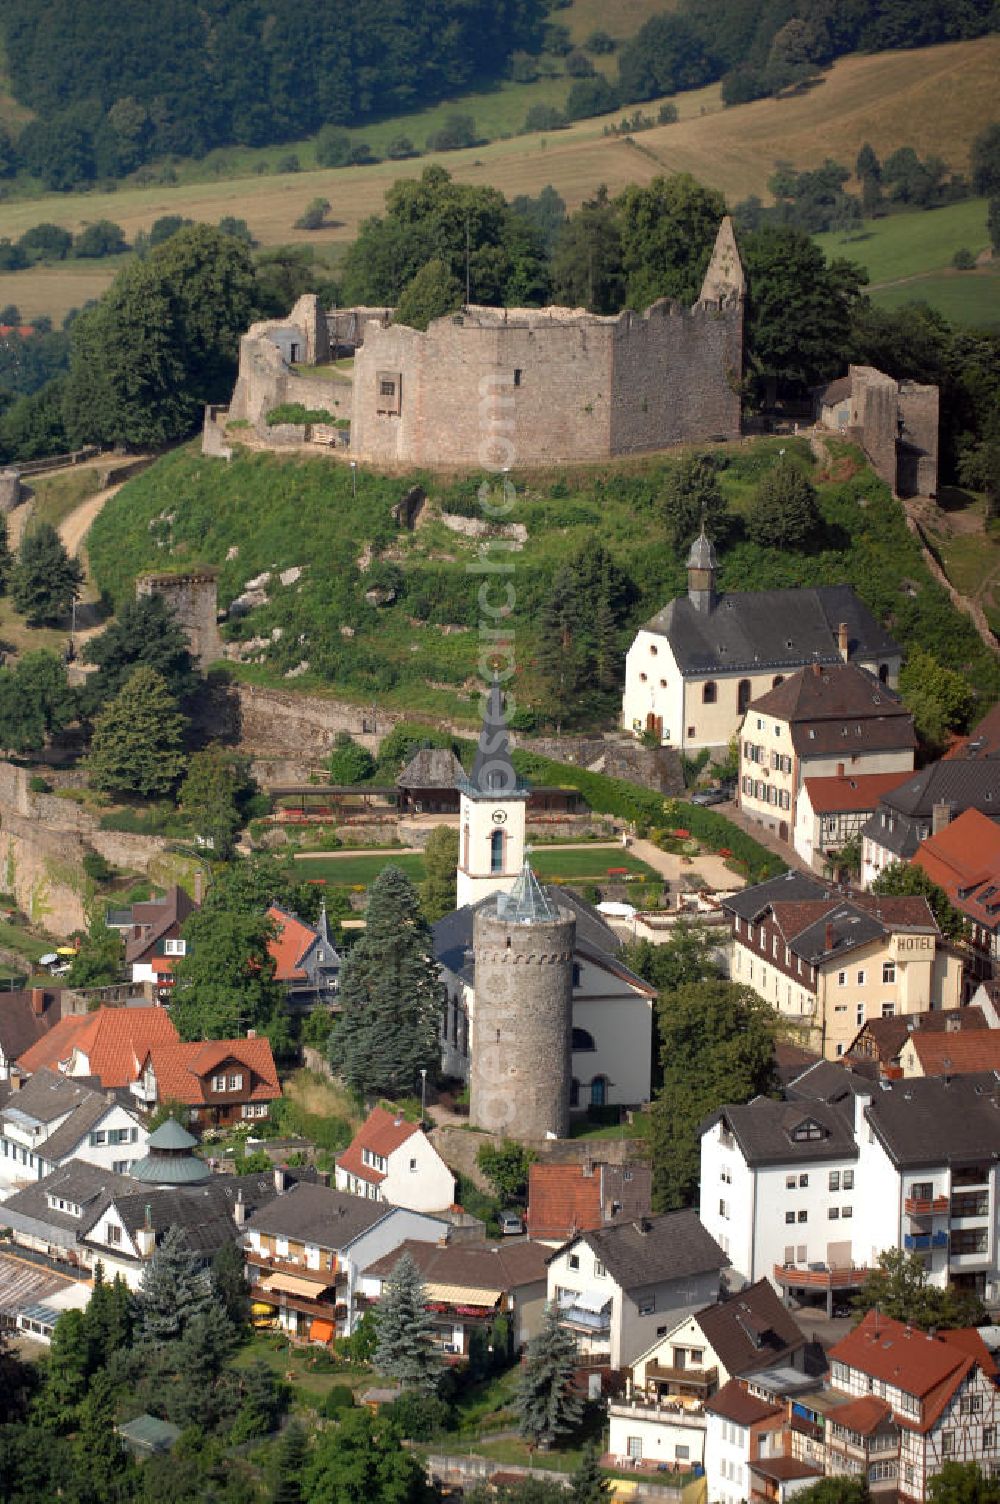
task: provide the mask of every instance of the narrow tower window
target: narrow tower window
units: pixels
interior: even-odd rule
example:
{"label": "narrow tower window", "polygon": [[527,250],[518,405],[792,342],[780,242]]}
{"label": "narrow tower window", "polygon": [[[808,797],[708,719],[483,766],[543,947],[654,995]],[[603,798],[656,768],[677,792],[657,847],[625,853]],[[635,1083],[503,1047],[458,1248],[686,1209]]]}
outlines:
{"label": "narrow tower window", "polygon": [[503,873],[504,839],[504,833],[500,830],[496,830],[491,833],[490,842],[491,847],[490,858],[490,870],[492,875]]}

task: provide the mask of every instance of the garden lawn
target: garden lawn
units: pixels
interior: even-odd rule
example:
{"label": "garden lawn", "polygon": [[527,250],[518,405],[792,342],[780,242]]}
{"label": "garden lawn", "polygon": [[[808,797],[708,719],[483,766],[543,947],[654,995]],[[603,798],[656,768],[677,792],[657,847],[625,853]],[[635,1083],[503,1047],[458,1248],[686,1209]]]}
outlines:
{"label": "garden lawn", "polygon": [[583,880],[606,884],[610,869],[625,870],[630,876],[661,880],[653,868],[620,847],[589,849],[584,847],[565,850],[532,849],[531,864],[540,880],[550,882],[556,879]]}
{"label": "garden lawn", "polygon": [[398,866],[413,881],[421,881],[427,876],[423,855],[405,854],[389,851],[371,855],[350,855],[340,858],[333,856],[318,857],[302,856],[296,858],[299,864],[298,871],[306,881],[322,881],[332,886],[369,886],[387,864]]}
{"label": "garden lawn", "polygon": [[331,1390],[337,1387],[346,1387],[356,1390],[366,1388],[374,1376],[370,1368],[345,1363],[328,1372],[313,1370],[310,1362],[321,1349],[293,1347],[283,1336],[257,1331],[244,1345],[232,1361],[232,1366],[238,1369],[245,1368],[255,1361],[264,1361],[280,1379],[289,1379],[293,1397],[305,1398],[309,1403],[322,1403]]}

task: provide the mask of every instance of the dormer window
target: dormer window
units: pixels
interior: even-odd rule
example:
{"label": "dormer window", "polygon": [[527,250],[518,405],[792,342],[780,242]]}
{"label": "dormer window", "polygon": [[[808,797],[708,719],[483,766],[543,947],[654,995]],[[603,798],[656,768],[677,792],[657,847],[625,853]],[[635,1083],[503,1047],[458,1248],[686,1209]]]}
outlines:
{"label": "dormer window", "polygon": [[799,1122],[791,1131],[791,1137],[794,1142],[807,1142],[821,1140],[827,1136],[827,1130],[813,1118],[806,1118]]}

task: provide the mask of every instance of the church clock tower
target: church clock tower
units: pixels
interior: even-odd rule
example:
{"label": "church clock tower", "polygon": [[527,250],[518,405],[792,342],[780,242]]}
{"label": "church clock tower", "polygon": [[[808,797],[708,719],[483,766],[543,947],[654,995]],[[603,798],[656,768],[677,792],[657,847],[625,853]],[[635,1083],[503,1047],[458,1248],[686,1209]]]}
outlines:
{"label": "church clock tower", "polygon": [[494,679],[486,704],[482,730],[471,775],[460,784],[459,860],[457,874],[457,907],[474,904],[491,894],[511,892],[524,863],[527,788],[519,783],[511,759],[503,699],[498,679]]}

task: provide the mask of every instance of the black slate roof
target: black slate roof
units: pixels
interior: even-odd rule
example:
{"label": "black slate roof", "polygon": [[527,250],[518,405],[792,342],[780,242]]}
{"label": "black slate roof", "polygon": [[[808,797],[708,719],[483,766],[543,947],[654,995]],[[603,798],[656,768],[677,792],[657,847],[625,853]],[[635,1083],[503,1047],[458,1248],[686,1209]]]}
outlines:
{"label": "black slate roof", "polygon": [[[584,1232],[564,1245],[564,1249],[581,1239],[587,1243],[615,1281],[625,1290],[728,1267],[730,1262],[716,1241],[703,1226],[696,1212],[689,1209]],[[550,1256],[550,1262],[563,1249]]]}
{"label": "black slate roof", "polygon": [[739,592],[720,594],[710,612],[698,610],[688,596],[677,597],[646,623],[644,629],[667,638],[682,676],[747,669],[796,669],[813,662],[834,664],[841,661],[838,645],[839,624],[847,624],[850,658],[889,658],[901,656],[901,650],[848,585]]}
{"label": "black slate roof", "polygon": [[879,1083],[865,1117],[893,1163],[902,1169],[1000,1159],[1000,1085],[992,1073],[950,1077],[922,1077]]}
{"label": "black slate roof", "polygon": [[938,804],[951,805],[955,816],[972,807],[995,821],[1000,821],[1000,760],[955,758],[931,764],[882,797],[877,808],[863,827],[861,834],[902,860],[912,857],[921,841],[931,834],[933,807]]}
{"label": "black slate roof", "polygon": [[[193,1252],[209,1257],[227,1244],[236,1242],[242,1233],[233,1216],[230,1202],[213,1180],[202,1185],[163,1189],[141,1188],[136,1181],[129,1180],[132,1190],[124,1194],[115,1194],[106,1205],[113,1203],[125,1226],[133,1236],[145,1225],[147,1212],[158,1242],[172,1225],[183,1232],[188,1246]],[[103,1207],[100,1213],[84,1218],[79,1237],[91,1247],[104,1246],[88,1236],[103,1214]]]}
{"label": "black slate roof", "polygon": [[[736,1140],[747,1164],[758,1167],[788,1163],[793,1164],[858,1157],[849,1108],[842,1110],[840,1106],[821,1101],[785,1102],[759,1097],[744,1105],[722,1107],[702,1124],[699,1131],[703,1133],[717,1122],[724,1121]],[[795,1138],[795,1132],[811,1122],[818,1125],[822,1136]]]}
{"label": "black slate roof", "polygon": [[258,1210],[248,1221],[247,1228],[273,1235],[279,1235],[334,1250],[345,1247],[395,1210],[392,1206],[315,1184],[299,1183],[289,1192]]}
{"label": "black slate roof", "polygon": [[820,880],[790,868],[786,873],[743,890],[726,899],[722,905],[724,910],[748,921],[755,921],[773,905],[779,903],[816,901],[834,896],[834,891]]}
{"label": "black slate roof", "polygon": [[504,699],[498,678],[494,678],[485,706],[483,723],[471,774],[461,785],[464,793],[471,798],[527,797],[527,790],[518,779],[511,758]]}
{"label": "black slate roof", "polygon": [[[126,1194],[135,1189],[134,1183],[127,1177],[82,1160],[73,1160],[0,1203],[0,1224],[20,1227],[23,1219],[37,1220],[48,1225],[77,1231],[93,1220],[117,1194]],[[82,1208],[80,1216],[48,1206],[48,1196],[61,1198]]]}
{"label": "black slate roof", "polygon": [[[542,890],[555,906],[572,912],[577,922],[575,953],[602,966],[646,992],[653,990],[623,964],[619,956],[623,943],[593,906],[567,888],[546,887]],[[478,909],[495,901],[495,895],[488,895],[473,905],[467,905],[446,915],[432,927],[435,956],[439,963],[471,986],[474,980],[474,967],[472,955],[474,916]]]}

